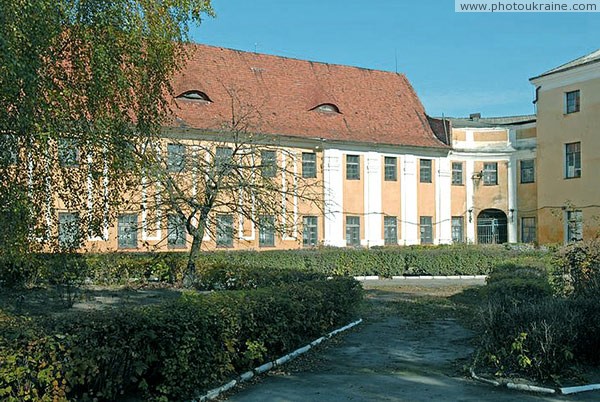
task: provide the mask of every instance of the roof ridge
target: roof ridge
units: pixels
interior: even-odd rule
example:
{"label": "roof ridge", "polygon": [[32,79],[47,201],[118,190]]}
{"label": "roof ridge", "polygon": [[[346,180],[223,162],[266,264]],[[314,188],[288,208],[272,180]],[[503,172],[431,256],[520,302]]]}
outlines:
{"label": "roof ridge", "polygon": [[385,70],[371,68],[345,64],[320,61],[298,58],[300,57],[294,57],[265,53],[248,51],[222,46],[211,45],[195,42],[189,42],[185,45],[199,47],[204,47],[247,54],[269,57],[279,59],[284,59],[308,63],[321,64],[319,65],[330,66],[374,72],[395,75],[405,77],[404,73]]}

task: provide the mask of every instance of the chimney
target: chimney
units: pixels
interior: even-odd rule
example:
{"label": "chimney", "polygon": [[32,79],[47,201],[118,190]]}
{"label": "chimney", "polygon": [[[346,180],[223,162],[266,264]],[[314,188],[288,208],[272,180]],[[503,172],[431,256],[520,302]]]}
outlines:
{"label": "chimney", "polygon": [[481,113],[474,113],[469,115],[469,119],[475,121],[479,120],[481,117]]}

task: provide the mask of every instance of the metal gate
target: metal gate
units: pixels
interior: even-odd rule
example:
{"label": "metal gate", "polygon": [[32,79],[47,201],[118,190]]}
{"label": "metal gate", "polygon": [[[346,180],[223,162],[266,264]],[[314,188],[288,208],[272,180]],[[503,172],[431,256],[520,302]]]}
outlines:
{"label": "metal gate", "polygon": [[482,211],[477,220],[477,238],[479,244],[502,244],[508,242],[507,229],[507,220],[506,216],[502,211],[496,210],[488,210]]}

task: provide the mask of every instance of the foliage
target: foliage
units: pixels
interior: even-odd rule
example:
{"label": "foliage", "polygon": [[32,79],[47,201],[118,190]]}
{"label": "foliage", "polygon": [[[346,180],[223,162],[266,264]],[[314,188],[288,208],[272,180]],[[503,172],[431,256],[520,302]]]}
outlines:
{"label": "foliage", "polygon": [[597,298],[600,294],[600,239],[595,239],[568,244],[560,250],[557,257],[557,264],[559,268],[559,274],[558,281],[564,294],[574,296],[572,297]]}
{"label": "foliage", "polygon": [[[197,272],[203,287],[211,288],[210,282],[222,287],[233,274],[233,266],[240,281],[244,282],[259,280],[260,270],[274,270],[282,276],[285,270],[291,270],[322,274],[329,276],[354,276],[375,275],[383,277],[425,275],[481,275],[491,273],[492,267],[505,263],[532,266],[541,265],[552,266],[552,255],[542,251],[530,250],[524,251],[508,250],[503,247],[471,246],[449,246],[427,247],[417,246],[368,249],[351,249],[329,248],[274,251],[218,251],[201,253],[196,260]],[[132,280],[155,280],[178,284],[182,282],[187,263],[187,255],[183,253],[163,253],[47,254],[30,254],[25,261],[20,260],[0,259],[0,280],[10,285],[22,284],[26,276],[28,283],[46,284],[55,276],[64,276],[67,271],[75,271],[71,275],[86,278],[97,284],[122,284]],[[263,283],[268,283],[271,274],[265,274]]]}
{"label": "foliage", "polygon": [[12,316],[0,321],[0,397],[4,400],[47,400],[69,398],[80,400],[117,400],[131,393],[141,394],[144,399],[177,400],[190,399],[198,392],[216,386],[236,373],[281,355],[354,318],[362,295],[361,285],[352,279],[319,280],[248,291],[212,293],[208,295],[188,293],[175,302],[144,308],[115,310],[34,321]]}
{"label": "foliage", "polygon": [[[539,263],[530,263],[525,265],[505,264],[496,267],[489,276],[483,294],[488,297],[479,318],[479,345],[475,363],[493,368],[497,375],[522,375],[548,381],[559,381],[562,376],[569,375],[572,367],[578,363],[600,364],[600,309],[595,298],[580,296],[595,294],[593,279],[589,282],[591,269],[597,251],[585,244],[568,245],[558,254],[563,268],[555,272]],[[564,297],[564,282],[562,287],[551,286],[566,272],[567,283],[571,286],[571,298]]]}
{"label": "foliage", "polygon": [[[170,79],[185,59],[183,47],[190,24],[198,24],[203,16],[212,14],[209,0],[168,0],[159,2],[142,0],[17,0],[0,2],[0,175],[4,178],[0,187],[0,231],[12,236],[0,235],[0,253],[6,253],[17,245],[20,252],[38,250],[42,246],[73,250],[88,234],[100,234],[117,207],[123,207],[125,190],[134,182],[137,186],[138,156],[145,143],[158,134],[169,112]],[[56,208],[60,206],[61,210],[80,211],[79,222],[72,244],[59,244],[56,240]]]}
{"label": "foliage", "polygon": [[247,266],[232,265],[231,263],[218,263],[204,269],[198,274],[195,286],[201,290],[234,290],[251,289],[295,283],[311,281],[317,279],[327,279],[324,274],[311,271],[300,271],[292,269],[278,268],[270,268]]}

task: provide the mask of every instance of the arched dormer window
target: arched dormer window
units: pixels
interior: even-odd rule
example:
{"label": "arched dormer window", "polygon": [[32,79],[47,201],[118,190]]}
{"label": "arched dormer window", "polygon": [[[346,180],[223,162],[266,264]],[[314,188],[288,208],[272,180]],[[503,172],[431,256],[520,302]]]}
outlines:
{"label": "arched dormer window", "polygon": [[196,90],[191,90],[183,93],[176,97],[177,100],[186,100],[200,102],[208,103],[212,102],[211,100],[206,93]]}
{"label": "arched dormer window", "polygon": [[312,109],[313,110],[323,113],[334,114],[339,114],[341,113],[339,109],[336,105],[329,103],[325,103],[320,105],[319,105]]}

